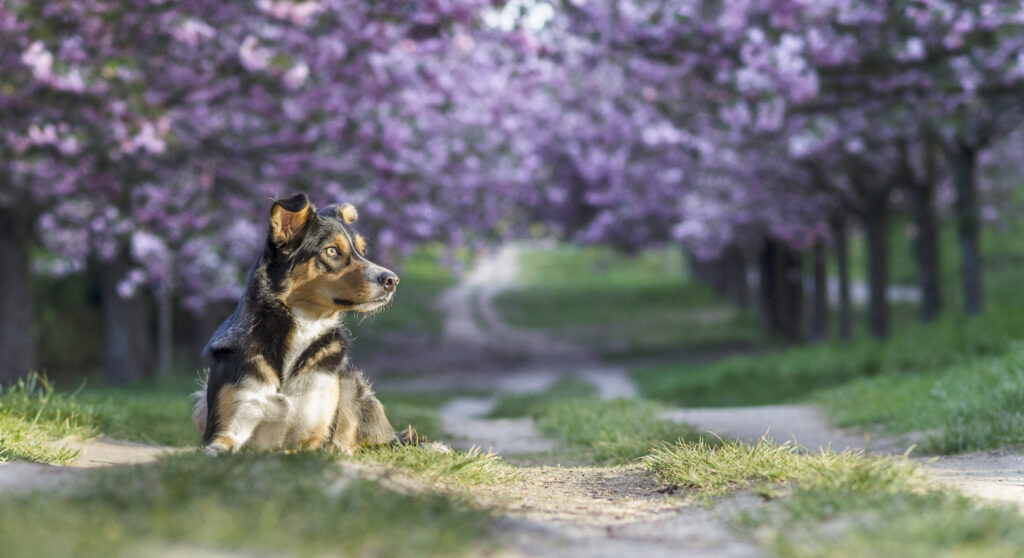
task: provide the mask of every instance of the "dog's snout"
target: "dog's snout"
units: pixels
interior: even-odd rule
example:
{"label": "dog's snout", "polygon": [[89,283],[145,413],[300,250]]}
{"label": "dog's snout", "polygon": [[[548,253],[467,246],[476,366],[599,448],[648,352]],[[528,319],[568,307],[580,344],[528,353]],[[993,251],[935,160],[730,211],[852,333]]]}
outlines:
{"label": "dog's snout", "polygon": [[399,277],[394,273],[390,271],[383,271],[378,277],[378,282],[388,291],[393,291],[397,286],[399,282]]}

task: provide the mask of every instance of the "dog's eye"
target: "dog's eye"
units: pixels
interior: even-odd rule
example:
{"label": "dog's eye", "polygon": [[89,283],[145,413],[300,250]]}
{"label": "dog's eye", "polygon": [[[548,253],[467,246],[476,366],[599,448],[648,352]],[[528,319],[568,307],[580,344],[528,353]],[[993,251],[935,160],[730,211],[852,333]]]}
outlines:
{"label": "dog's eye", "polygon": [[338,248],[334,246],[329,246],[323,251],[327,256],[333,258],[337,258],[340,254]]}

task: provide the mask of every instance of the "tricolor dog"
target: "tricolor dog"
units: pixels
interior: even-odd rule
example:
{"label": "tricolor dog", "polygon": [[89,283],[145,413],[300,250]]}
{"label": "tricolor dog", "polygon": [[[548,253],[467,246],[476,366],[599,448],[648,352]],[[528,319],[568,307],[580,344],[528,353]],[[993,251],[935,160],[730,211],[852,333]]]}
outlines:
{"label": "tricolor dog", "polygon": [[203,352],[210,362],[210,374],[196,396],[193,420],[201,434],[205,452],[212,455],[248,447],[264,449],[285,448],[336,448],[349,453],[362,446],[388,443],[398,439],[366,377],[350,364],[347,354],[349,340],[341,326],[346,311],[368,313],[382,308],[392,299],[400,280],[396,274],[366,258],[366,240],[351,227],[358,215],[353,205],[331,205],[318,211],[303,194],[273,202],[266,247],[250,273],[245,291],[234,313],[218,329]]}

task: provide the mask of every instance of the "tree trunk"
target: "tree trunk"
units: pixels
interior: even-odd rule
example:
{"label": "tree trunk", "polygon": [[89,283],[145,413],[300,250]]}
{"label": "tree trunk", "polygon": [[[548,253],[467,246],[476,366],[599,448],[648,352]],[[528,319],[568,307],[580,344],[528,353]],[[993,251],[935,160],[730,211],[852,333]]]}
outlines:
{"label": "tree trunk", "polygon": [[939,233],[938,220],[935,211],[935,193],[934,184],[922,183],[912,188],[912,213],[917,233],[914,245],[914,254],[917,266],[919,287],[922,294],[920,309],[920,317],[923,322],[931,322],[936,318],[941,308]]}
{"label": "tree trunk", "polygon": [[747,281],[747,276],[746,259],[742,250],[737,244],[731,244],[726,250],[723,255],[724,259],[724,273],[729,286],[728,289],[728,295],[736,305],[745,310],[749,307],[749,289]]}
{"label": "tree trunk", "polygon": [[34,365],[35,345],[33,321],[34,315],[31,285],[31,262],[29,253],[28,236],[23,227],[15,226],[12,221],[3,216],[0,225],[0,362],[0,385],[9,383],[28,374]]}
{"label": "tree trunk", "polygon": [[868,260],[869,301],[868,308],[869,331],[877,338],[885,338],[888,334],[888,306],[887,301],[888,277],[888,201],[885,197],[879,197],[870,201],[864,219]]}
{"label": "tree trunk", "polygon": [[776,284],[777,276],[775,269],[777,265],[774,243],[771,239],[765,239],[760,251],[758,264],[760,309],[761,320],[764,327],[773,333],[779,330],[779,318],[777,310],[777,302],[779,286]]}
{"label": "tree trunk", "polygon": [[828,303],[827,284],[826,255],[824,244],[820,241],[814,245],[813,253],[814,257],[813,268],[814,282],[813,305],[812,338],[817,341],[822,341],[827,337],[828,321]]}
{"label": "tree trunk", "polygon": [[960,143],[957,148],[953,161],[959,241],[961,257],[961,271],[965,313],[969,315],[977,315],[982,311],[983,303],[980,243],[980,213],[975,178],[977,158],[977,150],[973,147]]}
{"label": "tree trunk", "polygon": [[171,376],[173,367],[173,338],[174,334],[173,325],[174,304],[173,293],[169,288],[162,288],[156,292],[157,324],[157,371],[159,376],[166,378]]}
{"label": "tree trunk", "polygon": [[762,315],[763,322],[769,330],[790,340],[798,340],[801,335],[801,324],[803,311],[802,298],[802,274],[799,255],[783,243],[773,239],[766,239],[762,249],[759,268]]}
{"label": "tree trunk", "polygon": [[845,224],[841,217],[832,221],[832,232],[835,245],[835,254],[837,262],[838,282],[838,334],[840,339],[849,340],[852,336],[852,310],[850,288],[849,255],[848,242]]}
{"label": "tree trunk", "polygon": [[106,333],[105,378],[112,383],[126,383],[136,381],[149,375],[152,365],[152,335],[149,308],[147,302],[139,291],[126,299],[119,294],[118,285],[125,277],[131,267],[129,258],[123,254],[111,262],[98,265]]}

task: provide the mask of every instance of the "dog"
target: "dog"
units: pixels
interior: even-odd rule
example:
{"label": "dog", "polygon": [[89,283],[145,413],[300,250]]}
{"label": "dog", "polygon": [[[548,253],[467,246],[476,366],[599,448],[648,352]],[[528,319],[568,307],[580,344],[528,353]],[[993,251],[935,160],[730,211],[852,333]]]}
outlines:
{"label": "dog", "polygon": [[209,374],[196,395],[192,422],[201,434],[204,452],[213,456],[247,447],[262,449],[336,449],[351,454],[360,447],[400,441],[365,375],[351,364],[347,353],[351,342],[341,323],[346,312],[372,313],[385,307],[394,297],[400,279],[394,272],[367,259],[365,239],[351,227],[359,215],[351,204],[330,205],[318,211],[304,193],[272,203],[266,247],[249,274],[246,289],[232,315],[219,327],[202,353],[210,362]]}

